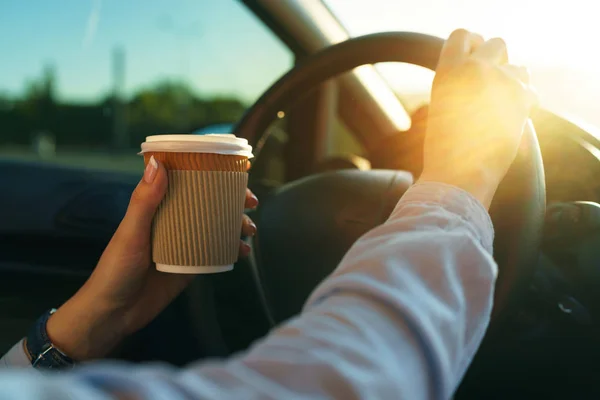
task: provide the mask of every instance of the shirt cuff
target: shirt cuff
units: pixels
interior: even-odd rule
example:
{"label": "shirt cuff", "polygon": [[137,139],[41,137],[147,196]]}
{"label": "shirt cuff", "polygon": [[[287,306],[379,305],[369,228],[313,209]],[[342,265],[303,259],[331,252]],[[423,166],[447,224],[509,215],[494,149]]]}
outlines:
{"label": "shirt cuff", "polygon": [[32,366],[31,362],[27,356],[24,347],[22,339],[9,350],[0,360],[0,368],[31,368]]}
{"label": "shirt cuff", "polygon": [[473,230],[476,237],[478,238],[485,249],[492,252],[493,247],[494,231],[491,219],[487,210],[475,197],[463,189],[447,184],[436,182],[419,182],[409,188],[398,203],[389,219],[394,217],[405,205],[417,203],[423,205],[431,204],[437,206],[442,206],[445,210],[454,214],[465,220]]}

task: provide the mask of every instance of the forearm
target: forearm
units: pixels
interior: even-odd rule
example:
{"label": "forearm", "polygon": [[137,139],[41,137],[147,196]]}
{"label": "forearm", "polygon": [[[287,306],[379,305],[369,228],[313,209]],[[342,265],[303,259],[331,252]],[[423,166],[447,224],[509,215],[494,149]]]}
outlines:
{"label": "forearm", "polygon": [[492,238],[491,225],[484,209],[460,190],[440,185],[422,185],[411,188],[400,202],[389,221],[366,235],[354,245],[337,270],[311,296],[302,315],[288,322],[248,351],[227,362],[195,365],[183,372],[171,369],[139,369],[91,366],[70,377],[83,386],[112,393],[126,388],[140,398],[156,398],[154,393],[190,393],[192,398],[288,398],[302,394],[309,397],[352,398],[447,398],[451,396],[480,342],[489,320],[496,269],[490,254]]}
{"label": "forearm", "polygon": [[277,382],[281,390],[319,394],[337,398],[450,398],[480,344],[489,321],[496,273],[496,266],[491,256],[493,233],[486,211],[462,192],[446,187],[437,192],[438,198],[424,186],[412,188],[402,200],[387,223],[373,230],[355,244],[334,273],[311,296],[302,315],[284,326],[238,361],[239,377],[250,375],[245,368]]}
{"label": "forearm", "polygon": [[[374,342],[364,347],[372,347],[382,340],[388,341],[381,349],[388,349],[386,364],[377,367],[397,371],[391,376],[403,376],[403,382],[394,389],[407,395],[398,398],[447,398],[451,396],[478,348],[489,321],[497,268],[492,256],[493,229],[488,215],[481,205],[465,193],[454,188],[437,184],[416,185],[404,196],[387,223],[373,230],[354,245],[336,272],[315,291],[307,304],[308,311],[314,305],[345,294],[362,298],[366,303],[373,302],[372,311],[378,306],[388,311],[364,313],[363,318],[354,321],[353,325],[364,333],[361,342],[371,337]],[[386,336],[390,329],[381,330],[377,336],[368,336],[373,327],[391,320],[396,333]],[[430,378],[432,386],[410,385],[425,376]],[[406,354],[412,354],[423,363],[405,362]],[[404,391],[404,387],[417,387],[423,391],[418,394]],[[426,387],[435,390],[427,395]],[[431,192],[432,186],[440,189]]]}

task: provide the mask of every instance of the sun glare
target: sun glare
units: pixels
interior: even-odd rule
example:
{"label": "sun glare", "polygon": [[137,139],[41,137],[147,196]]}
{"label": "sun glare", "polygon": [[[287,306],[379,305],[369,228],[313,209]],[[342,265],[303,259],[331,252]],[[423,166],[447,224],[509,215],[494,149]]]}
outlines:
{"label": "sun glare", "polygon": [[[525,65],[531,69],[533,82],[540,94],[542,105],[552,110],[574,115],[600,127],[600,117],[596,106],[600,101],[600,54],[597,50],[600,37],[600,25],[597,21],[596,2],[588,0],[552,1],[534,0],[355,0],[324,0],[353,37],[383,31],[413,31],[446,37],[456,28],[463,28],[480,33],[486,38],[502,37],[507,43],[511,63]],[[432,80],[433,74],[423,69],[399,64],[377,66],[379,71],[401,96],[427,92]]]}
{"label": "sun glare", "polygon": [[596,42],[600,37],[600,27],[597,22],[596,3],[588,0],[574,0],[567,2],[535,0],[423,0],[419,1],[407,0],[390,1],[386,0],[326,0],[326,2],[353,36],[380,31],[398,30],[403,31],[414,31],[447,37],[452,30],[460,27],[475,31],[487,37],[500,36],[507,41],[511,55],[516,62],[537,65],[563,65],[584,67],[592,63],[597,64],[600,60],[598,53],[590,50],[597,47]]}

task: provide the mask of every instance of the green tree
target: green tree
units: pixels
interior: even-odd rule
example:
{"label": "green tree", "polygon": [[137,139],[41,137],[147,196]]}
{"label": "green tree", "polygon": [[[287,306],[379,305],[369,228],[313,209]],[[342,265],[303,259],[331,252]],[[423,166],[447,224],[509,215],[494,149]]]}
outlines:
{"label": "green tree", "polygon": [[175,132],[188,133],[198,128],[211,124],[236,122],[244,113],[246,106],[238,99],[225,97],[209,99],[202,99],[188,86],[181,82],[165,81],[143,89],[134,94],[128,105],[127,118],[129,129],[137,142],[146,135],[162,132]]}

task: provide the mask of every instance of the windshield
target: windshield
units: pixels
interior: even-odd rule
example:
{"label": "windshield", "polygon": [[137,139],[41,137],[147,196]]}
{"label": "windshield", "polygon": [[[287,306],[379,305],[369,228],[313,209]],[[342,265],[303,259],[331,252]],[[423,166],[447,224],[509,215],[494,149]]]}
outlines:
{"label": "windshield", "polygon": [[[529,0],[505,0],[501,1],[481,0],[415,0],[324,0],[326,4],[353,37],[381,31],[413,31],[446,37],[456,28],[465,28],[479,33],[488,38],[496,36],[502,37],[507,43],[511,62],[523,64],[530,68],[533,82],[540,94],[542,105],[551,110],[600,127],[600,114],[597,110],[600,98],[600,80],[598,76],[600,57],[599,52],[600,26],[597,22],[596,2],[587,0],[555,1]],[[423,94],[428,92],[433,74],[418,67],[393,64],[377,66],[382,74],[405,101],[416,103],[423,101]]]}
{"label": "windshield", "polygon": [[0,52],[3,56],[0,65],[0,161],[7,158],[22,161],[41,160],[79,167],[139,171],[142,160],[136,154],[145,137],[157,133],[202,133],[228,130],[272,83],[293,65],[293,54],[242,2],[235,0],[201,1],[177,0],[79,1],[13,0],[0,3]]}

